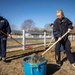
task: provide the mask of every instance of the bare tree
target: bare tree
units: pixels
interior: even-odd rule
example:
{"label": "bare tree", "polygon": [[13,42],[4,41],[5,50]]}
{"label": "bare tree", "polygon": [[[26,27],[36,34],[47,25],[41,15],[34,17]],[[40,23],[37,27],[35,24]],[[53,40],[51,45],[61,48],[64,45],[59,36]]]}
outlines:
{"label": "bare tree", "polygon": [[13,25],[9,25],[11,26],[11,30],[16,30],[16,25],[15,24],[11,24]]}
{"label": "bare tree", "polygon": [[50,24],[46,24],[44,27],[44,30],[51,31]]}
{"label": "bare tree", "polygon": [[29,19],[27,20],[25,20],[22,25],[21,28],[22,29],[26,31],[29,31],[34,29],[35,25],[34,26],[35,22],[34,24],[33,20]]}
{"label": "bare tree", "polygon": [[31,31],[39,32],[41,30],[37,27],[36,27]]}

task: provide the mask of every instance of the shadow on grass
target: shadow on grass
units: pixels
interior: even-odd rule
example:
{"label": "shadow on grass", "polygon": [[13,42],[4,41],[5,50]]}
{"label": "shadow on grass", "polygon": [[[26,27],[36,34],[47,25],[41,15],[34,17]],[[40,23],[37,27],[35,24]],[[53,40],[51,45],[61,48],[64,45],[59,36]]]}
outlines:
{"label": "shadow on grass", "polygon": [[63,60],[61,62],[61,63],[63,66],[63,62],[67,61],[67,57],[63,58]]}
{"label": "shadow on grass", "polygon": [[[37,54],[44,51],[45,50],[37,50],[39,51],[34,51],[26,53],[25,52],[20,54],[14,55],[12,55],[12,51],[11,54],[12,56],[9,56],[5,59],[7,59],[6,62],[12,62],[10,61],[15,60],[23,57],[28,56],[34,53]],[[13,53],[14,53],[14,52],[13,51]]]}
{"label": "shadow on grass", "polygon": [[52,75],[57,71],[60,69],[57,65],[53,64],[47,64],[47,68],[46,75]]}

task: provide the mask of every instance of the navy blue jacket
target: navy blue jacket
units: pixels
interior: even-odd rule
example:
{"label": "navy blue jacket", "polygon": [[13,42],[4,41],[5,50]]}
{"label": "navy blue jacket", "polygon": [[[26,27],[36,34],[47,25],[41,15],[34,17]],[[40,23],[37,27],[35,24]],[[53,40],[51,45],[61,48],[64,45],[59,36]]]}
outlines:
{"label": "navy blue jacket", "polygon": [[[53,32],[55,39],[57,39],[62,36],[62,35],[68,31],[68,28],[73,29],[72,23],[68,18],[64,17],[63,16],[62,20],[59,20],[58,18],[54,21]],[[68,34],[62,39],[66,40],[67,39],[69,34]]]}
{"label": "navy blue jacket", "polygon": [[[11,34],[11,29],[9,23],[6,19],[1,16],[0,17],[0,30],[1,30],[7,34]],[[7,37],[2,33],[0,32],[0,37],[3,36]]]}

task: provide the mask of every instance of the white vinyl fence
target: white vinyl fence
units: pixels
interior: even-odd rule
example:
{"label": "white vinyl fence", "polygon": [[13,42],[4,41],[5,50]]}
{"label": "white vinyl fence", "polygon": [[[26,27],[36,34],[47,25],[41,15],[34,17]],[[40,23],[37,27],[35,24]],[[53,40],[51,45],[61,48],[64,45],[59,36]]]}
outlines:
{"label": "white vinyl fence", "polygon": [[[21,30],[23,31],[12,31],[12,34],[15,33],[23,35],[21,37],[19,36],[15,38],[16,37],[12,37],[17,40],[22,40],[22,44],[24,45],[23,47],[22,45],[9,46],[7,46],[7,49],[13,48],[17,48],[22,47],[23,50],[25,50],[25,47],[24,46],[30,46],[31,44],[31,46],[34,45],[38,45],[43,44],[45,47],[47,43],[48,43],[50,42],[46,42],[46,40],[51,38],[50,34],[46,33],[47,32],[42,33],[38,32],[25,32],[25,30]],[[26,40],[41,40],[42,38],[43,42],[44,43],[40,43],[30,44],[26,44]],[[31,35],[31,37],[26,37],[26,33],[27,34]],[[11,41],[13,39],[9,38],[8,37],[8,41]],[[36,36],[38,37],[33,37]]]}

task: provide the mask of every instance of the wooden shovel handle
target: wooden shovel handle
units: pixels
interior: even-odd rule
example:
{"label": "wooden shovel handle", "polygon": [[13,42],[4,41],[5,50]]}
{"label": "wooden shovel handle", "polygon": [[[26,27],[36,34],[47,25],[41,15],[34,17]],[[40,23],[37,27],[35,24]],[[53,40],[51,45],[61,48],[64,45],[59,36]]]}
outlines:
{"label": "wooden shovel handle", "polygon": [[[45,51],[41,54],[42,56],[53,47],[53,46],[57,44],[60,40],[58,40],[53,44]],[[67,31],[61,38],[61,39],[69,33],[69,31]]]}

